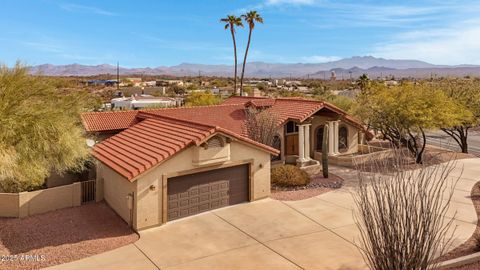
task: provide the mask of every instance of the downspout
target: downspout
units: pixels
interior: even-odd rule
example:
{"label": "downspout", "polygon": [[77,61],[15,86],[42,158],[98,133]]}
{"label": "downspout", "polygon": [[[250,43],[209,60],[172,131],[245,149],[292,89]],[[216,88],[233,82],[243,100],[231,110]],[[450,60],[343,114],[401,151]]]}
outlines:
{"label": "downspout", "polygon": [[133,230],[133,219],[134,201],[134,192],[130,192],[126,197],[127,202],[127,206],[129,210],[129,220],[128,224]]}

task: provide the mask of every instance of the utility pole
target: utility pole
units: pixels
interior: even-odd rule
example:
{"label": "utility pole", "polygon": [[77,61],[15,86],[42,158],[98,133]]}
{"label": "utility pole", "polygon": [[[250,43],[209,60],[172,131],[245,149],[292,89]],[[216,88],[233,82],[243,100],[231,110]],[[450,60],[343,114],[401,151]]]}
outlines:
{"label": "utility pole", "polygon": [[119,63],[117,60],[117,90],[119,90],[119,82],[120,84],[119,79]]}

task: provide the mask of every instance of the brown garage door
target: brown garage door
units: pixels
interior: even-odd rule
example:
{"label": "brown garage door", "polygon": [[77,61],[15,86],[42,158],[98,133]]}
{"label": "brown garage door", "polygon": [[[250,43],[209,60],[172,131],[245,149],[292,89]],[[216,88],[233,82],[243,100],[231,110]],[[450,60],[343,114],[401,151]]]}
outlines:
{"label": "brown garage door", "polygon": [[167,186],[168,202],[167,200],[168,221],[192,215],[213,209],[248,201],[249,197],[249,169],[248,165],[241,165],[222,169],[218,169],[199,173],[176,177],[168,179]]}

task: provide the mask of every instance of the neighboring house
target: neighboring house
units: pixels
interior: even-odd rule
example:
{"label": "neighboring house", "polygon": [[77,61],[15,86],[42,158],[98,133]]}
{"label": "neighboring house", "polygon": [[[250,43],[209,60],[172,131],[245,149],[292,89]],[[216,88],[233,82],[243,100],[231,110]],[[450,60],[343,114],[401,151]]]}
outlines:
{"label": "neighboring house", "polygon": [[388,81],[384,81],[384,85],[387,86],[397,86],[399,84],[398,81],[394,80],[386,80]]}
{"label": "neighboring house", "polygon": [[[114,210],[137,230],[159,225],[169,221],[221,207],[264,198],[270,196],[270,173],[271,163],[295,163],[302,166],[319,157],[324,126],[329,125],[331,133],[329,155],[350,154],[358,151],[358,141],[363,129],[361,124],[336,107],[323,102],[298,99],[278,99],[243,97],[232,97],[220,105],[215,106],[110,112],[84,113],[82,119],[86,131],[96,136],[98,142],[93,149],[93,155],[97,160],[97,191]],[[245,109],[249,106],[268,111],[278,116],[279,125],[274,147],[270,147],[249,139],[245,133]]]}
{"label": "neighboring house", "polygon": [[89,80],[85,83],[89,86],[115,86],[117,83],[117,81],[115,80]]}
{"label": "neighboring house", "polygon": [[156,97],[149,95],[133,95],[130,97],[125,97],[113,98],[111,101],[111,108],[114,109],[134,109],[134,110],[143,108],[154,107],[174,107],[180,104],[176,99],[165,97]]}
{"label": "neighboring house", "polygon": [[131,84],[136,87],[139,87],[140,86],[142,82],[142,78],[126,78],[125,81]]}
{"label": "neighboring house", "polygon": [[156,85],[156,81],[145,81],[147,82],[143,82],[142,81],[141,86],[148,87],[155,87]]}
{"label": "neighboring house", "polygon": [[157,80],[156,83],[157,86],[168,86],[173,85],[182,86],[186,86],[184,82],[181,80]]}

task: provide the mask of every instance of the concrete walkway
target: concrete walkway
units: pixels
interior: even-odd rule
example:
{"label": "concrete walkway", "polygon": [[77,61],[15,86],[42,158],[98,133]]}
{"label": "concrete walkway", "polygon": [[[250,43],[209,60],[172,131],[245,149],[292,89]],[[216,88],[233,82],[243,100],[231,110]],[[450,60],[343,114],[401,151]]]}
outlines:
{"label": "concrete walkway", "polygon": [[[140,232],[140,240],[133,244],[105,253],[52,268],[53,269],[230,269],[367,269],[356,246],[358,242],[358,230],[352,217],[353,201],[350,191],[355,187],[356,175],[355,171],[340,167],[332,167],[331,172],[347,179],[344,188],[302,201],[284,202],[268,199],[220,209],[170,223],[160,227]],[[451,204],[452,211],[448,215],[452,215],[457,211],[454,223],[456,227],[454,243],[458,245],[470,237],[476,227],[477,217],[469,196],[471,188],[480,178],[480,159],[459,160],[452,174],[452,180],[463,171],[462,177],[458,183]]]}

